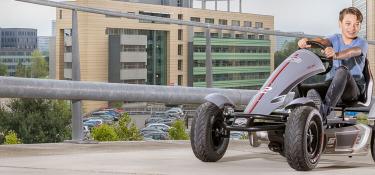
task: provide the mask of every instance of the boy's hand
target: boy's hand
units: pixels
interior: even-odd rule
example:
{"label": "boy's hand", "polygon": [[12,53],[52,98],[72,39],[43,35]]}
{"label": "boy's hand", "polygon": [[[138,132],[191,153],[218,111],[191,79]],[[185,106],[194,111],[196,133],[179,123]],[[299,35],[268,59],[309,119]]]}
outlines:
{"label": "boy's hand", "polygon": [[332,47],[328,47],[324,50],[324,54],[325,54],[327,58],[335,59],[336,58],[336,54],[334,49]]}
{"label": "boy's hand", "polygon": [[312,46],[307,44],[308,39],[307,38],[303,38],[299,40],[298,43],[298,47],[302,49],[307,48],[312,48],[310,47]]}

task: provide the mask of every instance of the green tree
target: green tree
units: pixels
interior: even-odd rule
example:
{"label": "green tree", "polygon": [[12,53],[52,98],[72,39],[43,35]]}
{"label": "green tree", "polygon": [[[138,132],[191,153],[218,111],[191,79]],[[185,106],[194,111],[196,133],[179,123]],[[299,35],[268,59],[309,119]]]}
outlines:
{"label": "green tree", "polygon": [[21,61],[19,61],[16,67],[15,74],[16,77],[30,77],[29,71],[27,71],[27,69],[25,65],[23,65]]}
{"label": "green tree", "polygon": [[0,111],[0,129],[7,131],[14,130],[23,142],[24,143],[43,143],[60,142],[66,139],[70,139],[71,132],[69,128],[71,116],[71,113],[67,103],[65,101],[57,100],[33,99],[13,99],[8,106],[11,111],[6,111],[3,107]]}
{"label": "green tree", "polygon": [[31,77],[34,78],[44,78],[48,76],[48,65],[44,58],[43,54],[38,50],[34,50],[36,51],[33,51],[31,55],[32,55],[31,72]]}
{"label": "green tree", "polygon": [[188,140],[189,138],[189,137],[185,130],[185,126],[183,121],[181,120],[176,120],[172,125],[172,126],[169,130],[169,135],[170,139],[175,140]]}
{"label": "green tree", "polygon": [[118,123],[115,126],[115,130],[120,140],[127,141],[131,141],[142,140],[143,138],[140,133],[139,129],[136,127],[135,123],[131,120],[130,116],[126,113],[124,113],[120,118]]}
{"label": "green tree", "polygon": [[282,50],[278,51],[275,52],[274,56],[275,68],[279,65],[288,57],[297,50],[298,50],[298,44],[297,46],[298,40],[299,39],[294,39],[296,40],[288,42],[283,46]]}
{"label": "green tree", "polygon": [[6,76],[8,73],[8,69],[7,65],[0,63],[0,76]]}
{"label": "green tree", "polygon": [[97,127],[96,126],[93,130],[92,135],[95,140],[100,141],[117,141],[119,139],[116,133],[115,128],[107,124],[104,124]]}
{"label": "green tree", "polygon": [[38,50],[36,50],[32,52],[31,57],[31,66],[24,65],[20,60],[16,68],[16,77],[23,77],[40,78],[44,78],[48,76],[48,64],[44,58],[44,57],[40,51]]}

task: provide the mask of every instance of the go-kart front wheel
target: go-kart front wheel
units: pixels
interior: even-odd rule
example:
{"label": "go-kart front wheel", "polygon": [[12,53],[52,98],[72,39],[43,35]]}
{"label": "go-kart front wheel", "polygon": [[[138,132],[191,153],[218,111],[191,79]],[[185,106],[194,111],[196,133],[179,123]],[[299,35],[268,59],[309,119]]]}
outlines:
{"label": "go-kart front wheel", "polygon": [[298,171],[306,171],[311,170],[316,167],[319,161],[324,146],[323,142],[324,136],[323,123],[322,118],[319,113],[315,108],[308,106],[301,106],[294,109],[291,113],[289,117],[286,125],[284,142],[285,146],[285,155],[287,159],[289,166]]}
{"label": "go-kart front wheel", "polygon": [[197,110],[196,115],[193,120],[193,125],[191,131],[191,145],[194,153],[196,157],[202,161],[207,162],[215,162],[221,159],[225,153],[228,146],[229,140],[228,136],[230,132],[225,129],[224,120],[223,114],[221,109],[220,109],[214,104],[210,102],[206,102],[200,106]]}

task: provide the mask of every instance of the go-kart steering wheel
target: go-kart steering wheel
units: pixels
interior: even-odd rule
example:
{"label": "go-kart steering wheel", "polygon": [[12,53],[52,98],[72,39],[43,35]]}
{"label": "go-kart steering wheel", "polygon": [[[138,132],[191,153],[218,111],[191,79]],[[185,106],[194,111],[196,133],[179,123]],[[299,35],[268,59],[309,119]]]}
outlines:
{"label": "go-kart steering wheel", "polygon": [[[325,71],[324,72],[317,74],[319,75],[323,75],[329,72],[332,68],[333,64],[333,60],[321,55],[318,55],[318,56],[321,60],[323,63],[328,62],[328,66],[327,66]],[[326,48],[326,46],[316,41],[310,41],[312,40],[306,42],[306,44],[313,46],[311,47],[319,48],[323,50],[327,49]]]}

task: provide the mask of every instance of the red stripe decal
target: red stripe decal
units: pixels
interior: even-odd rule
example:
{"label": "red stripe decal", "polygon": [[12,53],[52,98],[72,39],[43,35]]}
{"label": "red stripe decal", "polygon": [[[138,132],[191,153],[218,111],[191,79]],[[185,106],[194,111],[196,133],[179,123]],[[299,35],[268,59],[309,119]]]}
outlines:
{"label": "red stripe decal", "polygon": [[[266,87],[270,87],[275,80],[288,65],[290,62],[290,61],[286,63],[277,73],[271,80],[267,85]],[[255,103],[252,107],[248,112],[249,113],[251,113],[257,105],[260,100],[261,100],[265,93],[262,93],[262,94],[257,97],[259,98],[257,98]]]}

